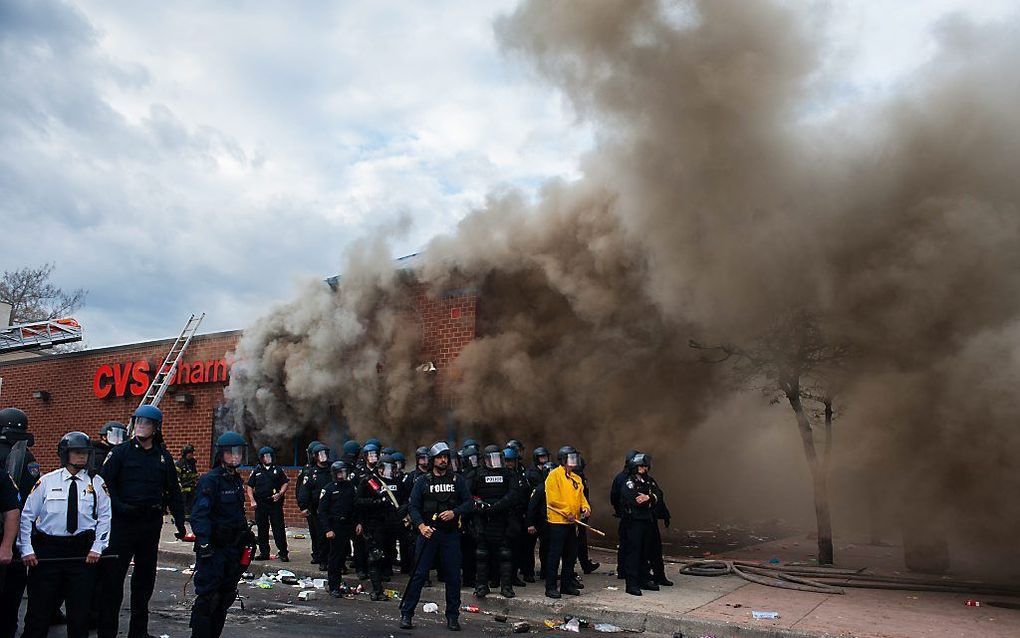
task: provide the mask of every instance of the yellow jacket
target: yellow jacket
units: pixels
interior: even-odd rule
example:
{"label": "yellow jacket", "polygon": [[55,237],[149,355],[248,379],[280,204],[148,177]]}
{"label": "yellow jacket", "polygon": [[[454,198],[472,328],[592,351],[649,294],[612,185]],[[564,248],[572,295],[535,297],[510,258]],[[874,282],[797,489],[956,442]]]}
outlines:
{"label": "yellow jacket", "polygon": [[581,518],[581,508],[590,510],[590,506],[584,495],[582,482],[580,476],[573,474],[568,478],[563,466],[559,466],[550,472],[545,482],[547,509],[547,519],[550,524],[570,524],[568,518],[561,513],[574,515],[577,520]]}

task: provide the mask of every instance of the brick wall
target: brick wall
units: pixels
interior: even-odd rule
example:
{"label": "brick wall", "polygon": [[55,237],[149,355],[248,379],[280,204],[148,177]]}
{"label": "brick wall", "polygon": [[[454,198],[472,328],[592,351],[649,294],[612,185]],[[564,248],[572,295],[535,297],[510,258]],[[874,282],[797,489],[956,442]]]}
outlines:
{"label": "brick wall", "polygon": [[[33,451],[45,472],[57,467],[56,444],[67,431],[82,430],[94,438],[105,421],[114,420],[126,423],[141,399],[142,390],[136,395],[130,392],[131,379],[127,380],[125,396],[96,397],[94,387],[97,371],[103,366],[121,366],[138,361],[149,361],[153,368],[161,363],[174,340],[167,340],[0,362],[0,408],[14,406],[26,411],[36,441]],[[436,390],[441,399],[457,355],[474,338],[477,295],[472,288],[459,288],[430,297],[423,289],[415,298],[424,356],[437,366]],[[168,448],[175,459],[186,442],[194,445],[200,473],[208,470],[211,457],[214,408],[223,402],[224,380],[209,383],[186,384],[170,387],[160,404],[164,417],[163,432]],[[217,361],[233,350],[240,336],[240,330],[195,336],[186,354],[185,363]],[[284,507],[288,524],[304,526],[305,522],[296,507],[296,477],[298,469],[286,470],[292,482]],[[174,397],[186,392],[193,396],[191,405],[177,402]],[[33,398],[32,392],[42,389],[51,395],[47,401]],[[112,379],[106,377],[103,386],[111,385]]]}

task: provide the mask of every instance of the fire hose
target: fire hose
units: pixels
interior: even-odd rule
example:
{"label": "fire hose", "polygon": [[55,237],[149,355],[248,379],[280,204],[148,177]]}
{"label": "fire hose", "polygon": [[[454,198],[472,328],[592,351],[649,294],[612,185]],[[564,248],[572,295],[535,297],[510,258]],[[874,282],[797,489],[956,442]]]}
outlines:
{"label": "fire hose", "polygon": [[1020,595],[1020,588],[972,581],[954,581],[913,576],[890,576],[864,573],[865,569],[843,569],[792,564],[783,566],[736,560],[689,560],[681,562],[679,573],[700,576],[718,576],[734,574],[750,582],[780,588],[828,594],[844,594],[843,587],[982,594],[987,595]]}

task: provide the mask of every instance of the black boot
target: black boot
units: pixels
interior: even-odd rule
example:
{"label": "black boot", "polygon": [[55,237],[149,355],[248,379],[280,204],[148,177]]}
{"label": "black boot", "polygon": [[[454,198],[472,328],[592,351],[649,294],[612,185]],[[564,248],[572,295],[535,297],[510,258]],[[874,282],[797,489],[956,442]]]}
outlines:
{"label": "black boot", "polygon": [[638,585],[628,582],[626,586],[626,593],[635,596],[643,596],[641,589]]}
{"label": "black boot", "polygon": [[412,616],[406,613],[402,613],[400,619],[400,623],[399,625],[401,629],[413,629]]}
{"label": "black boot", "polygon": [[288,552],[284,551],[283,551],[278,554],[279,561],[283,562],[289,562]]}
{"label": "black boot", "polygon": [[457,618],[447,617],[447,626],[448,630],[453,631],[460,631],[461,627]]}
{"label": "black boot", "polygon": [[372,586],[372,592],[369,598],[374,601],[378,601],[385,600],[385,596],[383,593],[381,574],[377,567],[369,567],[369,575]]}
{"label": "black boot", "polygon": [[671,581],[663,574],[656,577],[655,581],[658,585],[663,586],[672,586],[675,584]]}
{"label": "black boot", "polygon": [[512,563],[508,561],[500,562],[500,583],[501,595],[505,598],[515,598],[515,593],[512,587],[513,579],[513,568]]}
{"label": "black boot", "polygon": [[550,598],[557,599],[561,598],[560,592],[554,589],[550,589],[546,588],[545,596]]}
{"label": "black boot", "polygon": [[474,595],[479,598],[483,598],[490,593],[490,586],[488,574],[488,555],[476,556],[476,571],[474,583]]}
{"label": "black boot", "polygon": [[640,585],[640,588],[645,590],[658,591],[661,589],[654,581],[648,580]]}
{"label": "black boot", "polygon": [[590,574],[596,571],[600,567],[600,563],[594,561],[590,561],[587,565],[582,565],[582,570],[584,574]]}

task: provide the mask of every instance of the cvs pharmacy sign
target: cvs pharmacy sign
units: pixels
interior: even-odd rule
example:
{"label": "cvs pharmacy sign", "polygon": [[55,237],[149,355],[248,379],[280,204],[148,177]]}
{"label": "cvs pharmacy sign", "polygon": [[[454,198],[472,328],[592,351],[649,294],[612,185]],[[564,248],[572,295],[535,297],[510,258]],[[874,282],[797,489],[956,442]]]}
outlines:
{"label": "cvs pharmacy sign", "polygon": [[[158,365],[146,360],[101,365],[96,369],[93,379],[93,394],[99,398],[133,396],[143,396],[151,383]],[[168,385],[188,385],[226,382],[229,378],[229,365],[225,359],[203,361],[181,362]]]}

